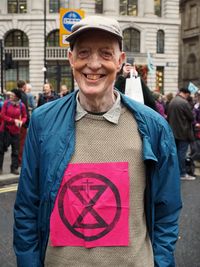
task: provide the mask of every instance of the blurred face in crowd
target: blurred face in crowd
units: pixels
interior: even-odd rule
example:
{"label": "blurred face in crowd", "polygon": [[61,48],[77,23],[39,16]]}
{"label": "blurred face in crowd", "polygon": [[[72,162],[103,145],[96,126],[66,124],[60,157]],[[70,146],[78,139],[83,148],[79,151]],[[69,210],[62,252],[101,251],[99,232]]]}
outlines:
{"label": "blurred face in crowd", "polygon": [[79,86],[80,91],[79,95],[79,99],[83,101],[86,99],[96,101],[110,101],[113,97],[113,90],[115,78],[117,73],[120,69],[125,56],[123,52],[120,51],[119,44],[116,38],[109,34],[102,31],[95,30],[97,31],[90,31],[81,35],[75,43],[73,50],[69,52],[69,57],[70,63],[73,69],[73,73],[76,80]]}
{"label": "blurred face in crowd", "polygon": [[43,89],[43,93],[46,95],[50,95],[51,93],[51,88],[50,84],[44,84]]}
{"label": "blurred face in crowd", "polygon": [[14,102],[20,101],[19,100],[19,98],[14,94],[16,93],[11,92],[10,95],[10,100]]}
{"label": "blurred face in crowd", "polygon": [[60,95],[63,96],[67,94],[68,93],[68,89],[66,85],[62,85],[60,89]]}
{"label": "blurred face in crowd", "polygon": [[26,84],[26,93],[30,93],[32,88],[30,84]]}

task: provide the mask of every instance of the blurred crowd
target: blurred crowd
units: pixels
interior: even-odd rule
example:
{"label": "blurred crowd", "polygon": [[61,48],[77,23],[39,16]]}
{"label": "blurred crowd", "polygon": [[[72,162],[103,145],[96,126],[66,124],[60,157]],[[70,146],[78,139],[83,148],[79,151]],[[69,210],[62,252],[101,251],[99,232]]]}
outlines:
{"label": "blurred crowd", "polygon": [[[175,94],[170,92],[164,95],[156,91],[152,92],[147,86],[141,78],[142,89],[144,97],[144,104],[152,108],[167,120],[171,127],[175,138],[177,149],[181,175],[181,179],[186,180],[195,180],[194,169],[194,161],[200,161],[200,90],[193,95],[190,92],[187,88],[182,88]],[[14,174],[19,174],[18,168],[21,166],[22,154],[30,117],[34,109],[49,102],[65,96],[70,92],[68,88],[65,84],[61,85],[59,94],[55,91],[50,83],[45,83],[43,86],[42,92],[37,95],[33,94],[31,84],[21,80],[17,82],[17,88],[0,95],[0,111],[1,109],[0,122],[0,174],[3,174],[3,164],[4,154],[10,145],[11,147],[11,160],[10,171]],[[123,93],[125,93],[125,87],[126,79],[130,71],[127,63],[123,68],[123,73],[117,77],[115,85],[116,88]],[[135,75],[139,75],[138,74],[135,69]]]}
{"label": "blurred crowd", "polygon": [[46,103],[67,95],[69,91],[66,85],[61,85],[59,94],[55,92],[52,85],[49,83],[44,83],[42,92],[37,95],[37,96],[32,93],[32,88],[31,84],[26,82],[20,79],[17,83],[17,88],[12,89],[11,91],[7,91],[0,95],[0,174],[3,174],[3,169],[4,155],[7,151],[9,146],[11,146],[11,158],[10,171],[12,174],[19,175],[19,167],[21,166],[23,149],[29,123],[30,117],[34,109]]}

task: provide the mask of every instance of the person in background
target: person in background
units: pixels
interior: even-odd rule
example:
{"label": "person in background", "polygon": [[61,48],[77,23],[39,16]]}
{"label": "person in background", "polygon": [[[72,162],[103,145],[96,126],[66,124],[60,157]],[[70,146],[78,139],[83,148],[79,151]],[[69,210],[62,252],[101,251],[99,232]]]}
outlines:
{"label": "person in background", "polygon": [[182,205],[180,195],[180,176],[174,138],[168,123],[158,113],[144,105],[129,98],[114,88],[115,79],[125,58],[125,54],[122,50],[122,33],[118,22],[112,18],[97,16],[88,16],[73,25],[71,34],[66,39],[70,45],[68,58],[79,89],[60,99],[47,104],[35,110],[32,115],[23,157],[26,164],[22,166],[14,209],[14,247],[17,258],[18,267],[30,267],[30,262],[36,267],[71,267],[106,266],[114,267],[118,266],[153,267],[175,266],[173,253],[175,244],[178,237],[178,221],[180,210]]}
{"label": "person in background", "polygon": [[174,98],[173,93],[169,92],[171,93],[167,93],[165,96],[165,110],[166,116],[168,113],[168,108],[169,104],[173,98],[173,96]]}
{"label": "person in background", "polygon": [[[12,91],[11,89],[10,99],[5,101],[2,108],[1,115],[2,121],[0,127],[0,174],[4,173],[3,172],[3,168],[4,154],[7,149],[7,148],[10,144],[12,148],[11,155],[11,161],[10,170],[12,174],[16,174],[17,175],[19,174],[18,167],[19,139],[20,130],[23,124],[25,124],[27,119],[26,107],[25,106],[21,101],[21,91],[18,89],[13,89]],[[5,141],[5,136],[6,136],[6,140]],[[6,131],[6,135],[5,134]]]}
{"label": "person in background", "polygon": [[22,157],[24,145],[26,137],[27,131],[28,125],[29,127],[29,122],[30,118],[28,104],[28,99],[26,93],[26,82],[22,80],[18,80],[20,81],[17,81],[17,87],[21,92],[21,100],[24,104],[26,108],[27,118],[25,123],[20,128],[20,143],[19,148],[18,161],[20,167],[22,162]]}
{"label": "person in background", "polygon": [[165,112],[165,107],[162,94],[158,93],[159,92],[154,92],[153,95],[155,100],[156,108],[157,112],[166,119],[167,117],[166,113]]}
{"label": "person in background", "polygon": [[193,161],[197,161],[200,162],[200,90],[195,94],[196,102],[193,108],[193,113],[194,117],[193,126],[195,139],[194,141],[190,143],[190,156]]}
{"label": "person in background", "polygon": [[4,95],[0,95],[0,111],[1,111],[4,101]]}
{"label": "person in background", "polygon": [[[124,63],[120,72],[122,74],[117,75],[117,77],[115,83],[115,88],[117,88],[120,92],[125,93],[126,79],[126,78],[130,78],[130,72],[132,68],[135,76],[137,77],[138,76],[138,72],[136,70],[135,65],[131,65],[131,64],[127,62],[128,63]],[[142,78],[141,77],[141,82],[143,95],[144,99],[144,104],[155,110],[156,110],[155,99],[154,101],[153,95],[151,91],[144,82]]]}
{"label": "person in background", "polygon": [[32,85],[29,83],[27,83],[26,86],[26,92],[28,104],[29,113],[31,114],[31,112],[32,112],[35,107],[36,109],[36,103],[35,98],[31,91],[32,89]]}
{"label": "person in background", "polygon": [[39,95],[37,107],[38,107],[44,104],[55,100],[59,98],[59,97],[53,90],[53,88],[51,84],[49,83],[47,83],[43,85],[43,93]]}
{"label": "person in background", "polygon": [[67,85],[63,84],[62,86],[61,84],[60,91],[60,97],[63,97],[67,95],[68,93],[69,95],[69,89],[68,91]]}
{"label": "person in background", "polygon": [[1,94],[0,97],[0,124],[2,122],[1,113],[1,112],[4,102],[5,98],[4,100],[5,97],[4,94]]}
{"label": "person in background", "polygon": [[192,111],[191,106],[187,100],[191,93],[187,88],[181,88],[178,93],[171,101],[168,107],[168,121],[170,125],[172,128],[175,139],[178,156],[180,171],[181,176],[181,180],[196,180],[195,176],[189,175],[186,171],[186,166],[185,162],[190,142],[194,140],[193,127],[194,116]]}

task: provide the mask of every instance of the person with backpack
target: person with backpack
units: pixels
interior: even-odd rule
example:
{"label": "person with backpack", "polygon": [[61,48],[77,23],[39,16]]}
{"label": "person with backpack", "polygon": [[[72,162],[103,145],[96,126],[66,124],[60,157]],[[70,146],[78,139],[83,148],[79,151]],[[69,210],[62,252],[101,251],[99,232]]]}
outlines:
{"label": "person with backpack", "polygon": [[24,104],[22,103],[21,98],[21,91],[18,89],[12,89],[11,92],[10,99],[5,101],[2,108],[1,113],[1,117],[2,121],[0,125],[0,174],[4,173],[3,172],[3,166],[4,156],[5,150],[6,152],[8,147],[10,144],[12,148],[11,157],[11,165],[10,167],[11,173],[18,175],[19,173],[18,168],[19,140],[20,130],[22,126],[26,123],[27,117],[26,108]]}
{"label": "person with backpack", "polygon": [[20,136],[19,147],[18,162],[19,166],[21,166],[23,150],[26,137],[27,133],[27,131],[29,124],[30,116],[29,116],[28,99],[26,93],[27,83],[25,81],[21,80],[17,81],[17,87],[20,91],[21,95],[21,102],[25,105],[27,117],[26,123],[24,123],[20,129]]}

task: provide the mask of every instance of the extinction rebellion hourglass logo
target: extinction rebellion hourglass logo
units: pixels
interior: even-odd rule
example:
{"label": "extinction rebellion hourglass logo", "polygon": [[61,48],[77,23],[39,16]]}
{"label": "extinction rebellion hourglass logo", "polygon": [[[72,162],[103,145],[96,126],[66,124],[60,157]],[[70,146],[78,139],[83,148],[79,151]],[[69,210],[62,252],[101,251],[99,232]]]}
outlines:
{"label": "extinction rebellion hourglass logo", "polygon": [[[75,235],[87,241],[90,241],[98,239],[106,234],[111,231],[119,219],[121,212],[121,205],[120,196],[118,190],[115,185],[111,182],[105,177],[101,175],[94,173],[83,173],[74,177],[67,182],[63,187],[60,193],[58,202],[59,210],[60,217],[69,230]],[[98,206],[98,202],[101,197],[103,198],[103,195],[106,189],[110,190],[111,196],[116,203],[116,207],[111,221],[107,222],[103,215],[99,214],[95,207]],[[83,209],[74,222],[71,221],[64,212],[65,209],[63,200],[66,194],[67,190],[70,190],[83,206]],[[90,236],[86,236],[82,230],[80,233],[79,229],[96,229],[95,234]],[[89,223],[89,218],[91,219],[93,216],[93,223]],[[89,215],[87,219],[87,215]]]}
{"label": "extinction rebellion hourglass logo", "polygon": [[[95,167],[98,166],[98,171],[89,164],[81,164],[82,168],[93,171],[80,172],[74,175],[74,171],[70,171],[71,167],[75,167],[75,169],[80,171],[80,167],[76,168],[78,164],[70,164],[66,172],[60,189],[57,197],[55,207],[51,219],[51,227],[50,232],[52,245],[64,245],[68,246],[76,245],[88,247],[99,246],[118,245],[118,242],[122,242],[125,246],[128,241],[128,210],[129,206],[128,199],[128,191],[124,190],[128,184],[128,179],[125,179],[125,187],[121,185],[120,179],[127,175],[127,168],[124,170],[124,164],[127,167],[127,163],[118,163],[119,165],[123,165],[123,169],[117,168],[116,169],[117,163],[106,163],[98,164],[94,163]],[[119,231],[125,232],[125,237],[120,241],[116,241]],[[60,241],[58,240],[57,235],[60,228],[59,223],[65,231],[60,231],[62,232]],[[110,179],[110,175],[114,175],[114,179]],[[114,167],[112,171],[108,168]],[[99,166],[103,167],[99,169]]]}

